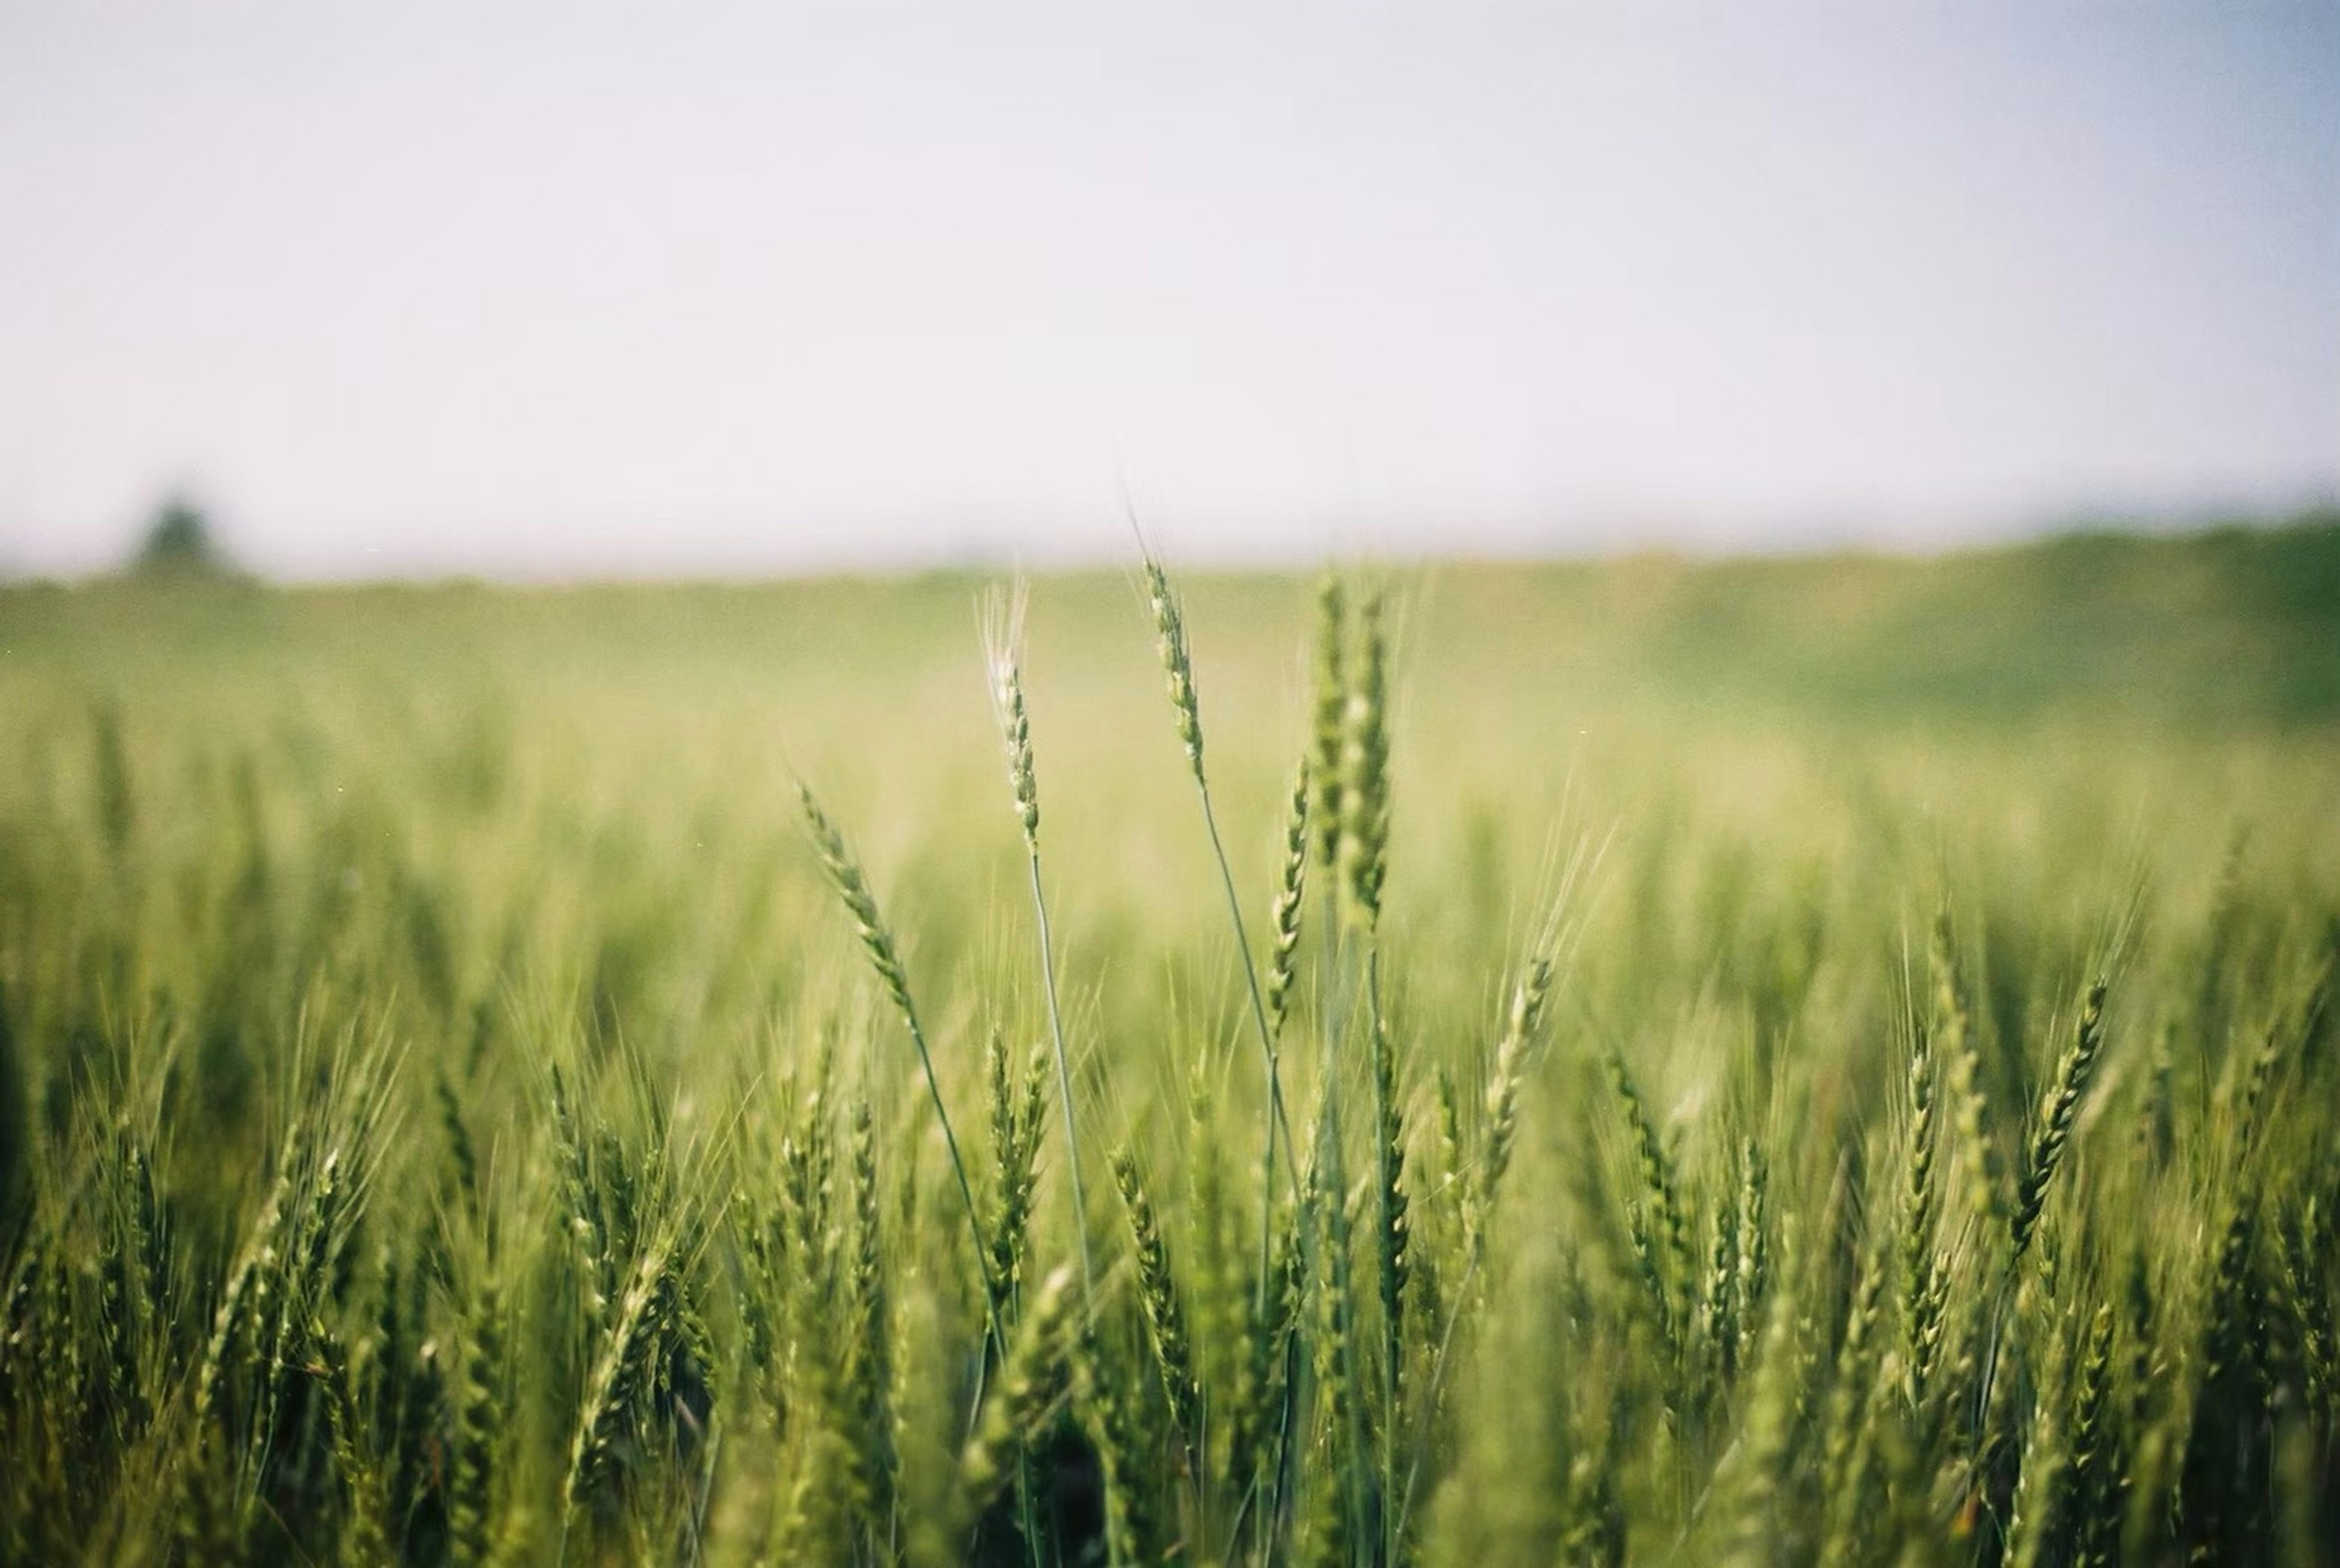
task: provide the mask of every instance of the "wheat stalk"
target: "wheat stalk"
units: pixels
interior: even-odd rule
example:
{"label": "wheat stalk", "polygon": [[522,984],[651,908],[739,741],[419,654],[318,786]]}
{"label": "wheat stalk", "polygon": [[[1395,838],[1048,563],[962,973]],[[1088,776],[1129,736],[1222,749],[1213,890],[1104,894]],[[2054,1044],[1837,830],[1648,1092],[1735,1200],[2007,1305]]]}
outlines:
{"label": "wheat stalk", "polygon": [[[1087,1205],[1082,1177],[1074,1094],[1055,968],[1053,941],[1042,880],[1036,775],[1020,663],[1026,592],[1020,581],[1007,600],[993,599],[985,617],[983,635],[995,707],[1006,753],[1013,799],[1026,845],[1028,878],[1066,1148],[1067,1168],[1086,1309],[1094,1316],[1096,1283],[1089,1248]],[[1198,779],[1200,739],[1198,723],[1193,746]]]}
{"label": "wheat stalk", "polygon": [[2026,1164],[2018,1180],[2011,1226],[2014,1254],[2019,1258],[2031,1243],[2049,1188],[2063,1156],[2077,1110],[2092,1077],[2103,1047],[2102,1014],[2107,987],[2100,981],[2089,987],[2072,1043],[2060,1058],[2053,1083],[2044,1097]]}
{"label": "wheat stalk", "polygon": [[999,1337],[996,1305],[998,1285],[991,1276],[983,1232],[971,1186],[947,1111],[927,1037],[911,997],[907,974],[894,940],[858,861],[842,835],[807,785],[798,782],[799,804],[817,853],[830,881],[853,920],[857,935],[912,1039],[961,1197],[983,1288],[987,1314],[995,1338]]}

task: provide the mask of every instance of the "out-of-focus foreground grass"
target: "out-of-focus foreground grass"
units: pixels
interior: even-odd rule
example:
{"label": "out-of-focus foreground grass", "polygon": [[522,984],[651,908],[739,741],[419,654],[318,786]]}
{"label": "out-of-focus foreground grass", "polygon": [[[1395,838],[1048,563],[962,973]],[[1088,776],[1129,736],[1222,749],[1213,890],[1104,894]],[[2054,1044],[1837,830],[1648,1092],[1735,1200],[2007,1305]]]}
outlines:
{"label": "out-of-focus foreground grass", "polygon": [[[2329,998],[2340,907],[2340,527],[2153,540],[2093,536],[1950,558],[1460,566],[1386,577],[1390,695],[1375,702],[1353,629],[1328,687],[1309,581],[1199,576],[1182,584],[1211,792],[1254,965],[1268,970],[1294,770],[1330,721],[1316,783],[1369,774],[1375,719],[1390,728],[1384,912],[1367,920],[1353,877],[1373,821],[1314,820],[1282,1066],[1292,1140],[1271,1167],[1256,1018],[1136,572],[1035,584],[1023,659],[1075,1133],[1068,1155],[1041,965],[971,575],[746,587],[264,589],[191,582],[0,590],[1,1543],[9,1560],[987,1560],[2140,1562],[2298,1553],[2335,1533],[2335,1064]],[[799,778],[848,836],[899,951],[976,1203],[968,1216],[917,1056],[805,837]],[[1071,1162],[1086,1180],[1087,1275],[1069,1196]]]}

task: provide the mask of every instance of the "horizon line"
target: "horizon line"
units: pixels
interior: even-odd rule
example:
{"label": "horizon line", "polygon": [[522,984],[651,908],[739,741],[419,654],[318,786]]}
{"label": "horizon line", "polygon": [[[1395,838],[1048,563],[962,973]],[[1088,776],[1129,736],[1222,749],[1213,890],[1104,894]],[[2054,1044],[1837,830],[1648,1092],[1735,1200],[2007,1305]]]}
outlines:
{"label": "horizon line", "polygon": [[[1225,577],[1277,577],[1302,574],[1331,563],[1375,563],[1411,568],[1596,565],[1656,560],[1701,566],[1743,561],[1849,559],[1915,562],[2016,551],[2085,537],[2175,542],[2233,532],[2268,534],[2340,528],[2340,491],[2327,490],[2284,504],[2073,509],[1956,534],[1921,531],[1889,536],[1820,530],[1754,538],[1692,531],[1634,531],[1557,549],[1482,537],[1450,547],[1436,543],[1254,552],[1172,548],[1184,571]],[[1135,562],[1135,555],[1075,547],[1034,562],[1021,551],[917,551],[785,563],[749,561],[621,568],[589,561],[531,566],[415,567],[411,570],[286,571],[249,564],[226,547],[218,568],[140,571],[134,539],[123,560],[78,571],[22,571],[0,561],[0,590],[74,590],[128,585],[234,586],[273,590],[469,588],[533,590],[646,588],[754,587],[841,581],[903,581],[932,577],[1004,575],[1058,580],[1104,574]]]}

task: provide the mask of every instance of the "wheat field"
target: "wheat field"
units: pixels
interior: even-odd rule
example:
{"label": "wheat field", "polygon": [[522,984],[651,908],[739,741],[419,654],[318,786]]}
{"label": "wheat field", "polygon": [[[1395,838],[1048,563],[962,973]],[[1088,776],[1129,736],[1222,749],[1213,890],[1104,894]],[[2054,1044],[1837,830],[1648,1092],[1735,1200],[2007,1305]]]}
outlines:
{"label": "wheat field", "polygon": [[1156,567],[1017,584],[971,574],[741,587],[271,589],[193,581],[0,589],[0,1553],[7,1563],[1531,1563],[2034,1564],[2331,1562],[2340,1533],[2340,523],[2176,538],[2082,537],[1945,558],[1504,564],[1227,578]]}

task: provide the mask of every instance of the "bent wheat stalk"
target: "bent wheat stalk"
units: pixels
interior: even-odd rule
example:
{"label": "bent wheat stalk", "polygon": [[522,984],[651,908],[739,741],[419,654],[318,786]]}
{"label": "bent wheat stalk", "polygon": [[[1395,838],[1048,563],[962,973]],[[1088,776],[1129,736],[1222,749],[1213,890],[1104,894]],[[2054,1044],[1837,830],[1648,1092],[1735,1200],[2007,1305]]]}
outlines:
{"label": "bent wheat stalk", "polygon": [[1204,740],[1183,607],[1159,561],[1148,551],[1141,557],[1145,590],[1180,738],[1196,789],[1205,829],[1218,872],[1245,978],[1251,1011],[1264,1055],[1271,1116],[1267,1135],[1267,1164],[1274,1167],[1277,1137],[1283,1140],[1287,1175],[1295,1202],[1299,1192],[1299,1176],[1282,1091],[1279,1056],[1234,879],[1216,820],[1204,759]]}
{"label": "bent wheat stalk", "polygon": [[997,1315],[996,1287],[988,1262],[984,1234],[970,1182],[940,1088],[930,1048],[911,997],[906,970],[863,871],[842,835],[807,785],[798,781],[799,801],[811,839],[830,882],[848,909],[868,958],[903,1020],[916,1049],[963,1203],[981,1284],[988,1328],[995,1342],[1002,1339]]}

